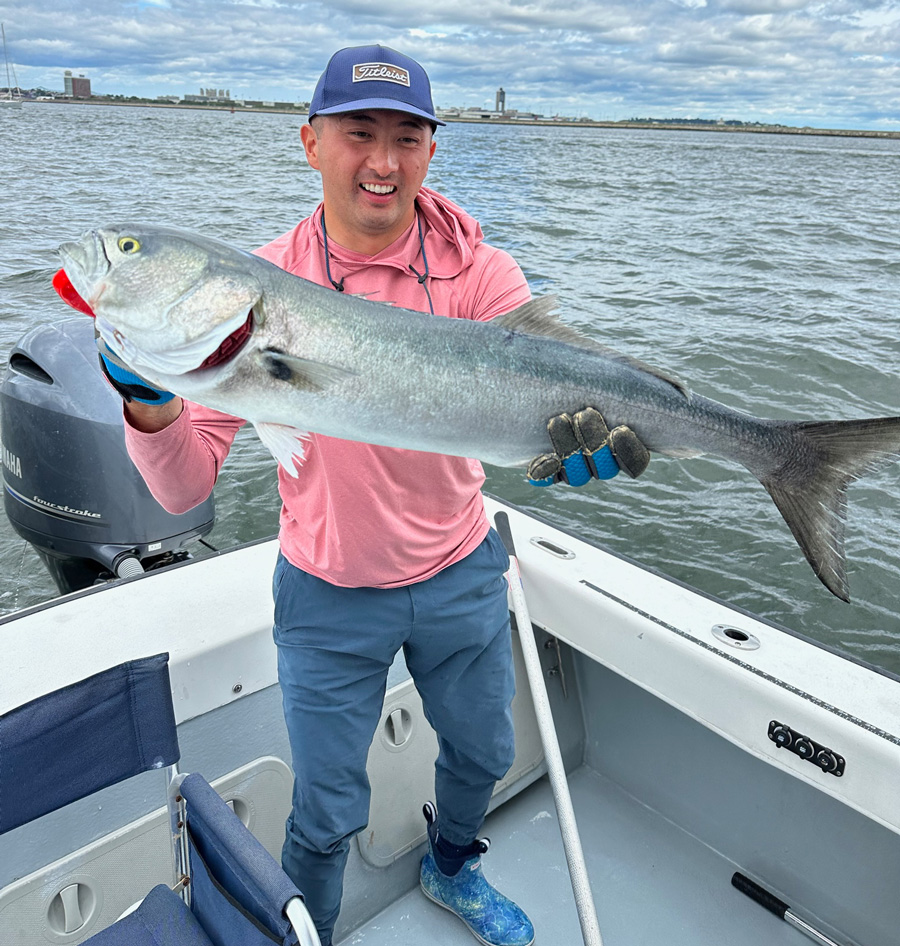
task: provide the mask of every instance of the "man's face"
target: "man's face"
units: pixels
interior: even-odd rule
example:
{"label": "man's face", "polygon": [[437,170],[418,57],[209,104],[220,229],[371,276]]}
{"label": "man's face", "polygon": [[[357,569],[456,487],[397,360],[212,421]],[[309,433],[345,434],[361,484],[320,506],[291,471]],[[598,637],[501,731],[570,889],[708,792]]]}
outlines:
{"label": "man's face", "polygon": [[301,132],[308,163],[321,173],[325,205],[325,215],[329,236],[346,248],[372,254],[387,246],[400,236],[414,219],[414,200],[425,178],[435,147],[429,122],[411,115],[389,110],[367,110],[331,116],[316,116],[313,125],[304,125]]}

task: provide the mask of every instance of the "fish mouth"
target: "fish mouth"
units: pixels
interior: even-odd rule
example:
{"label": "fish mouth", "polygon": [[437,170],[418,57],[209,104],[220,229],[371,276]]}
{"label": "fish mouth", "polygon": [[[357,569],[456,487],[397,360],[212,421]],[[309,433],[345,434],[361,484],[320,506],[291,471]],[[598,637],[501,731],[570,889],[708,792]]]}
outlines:
{"label": "fish mouth", "polygon": [[208,356],[195,371],[201,371],[217,367],[227,362],[236,356],[248,341],[252,333],[254,325],[254,314],[252,309],[243,324],[226,338],[213,353]]}
{"label": "fish mouth", "polygon": [[102,240],[95,229],[84,233],[79,241],[65,242],[59,246],[58,251],[65,272],[79,296],[93,307],[92,292],[98,281],[109,273],[111,266]]}

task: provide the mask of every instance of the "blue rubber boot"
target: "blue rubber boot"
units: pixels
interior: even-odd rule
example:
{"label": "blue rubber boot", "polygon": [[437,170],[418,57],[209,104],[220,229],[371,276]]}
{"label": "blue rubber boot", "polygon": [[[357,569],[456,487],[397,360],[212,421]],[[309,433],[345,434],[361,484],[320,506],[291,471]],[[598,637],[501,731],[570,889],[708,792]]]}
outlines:
{"label": "blue rubber boot", "polygon": [[429,850],[423,858],[420,875],[420,882],[423,892],[433,901],[458,916],[467,926],[477,940],[485,946],[530,946],[534,941],[534,929],[528,917],[520,907],[493,887],[484,877],[481,868],[481,854],[487,851],[490,842],[478,840],[465,847],[450,844],[438,836],[435,820],[436,811],[429,802],[425,807],[425,815],[428,822]]}

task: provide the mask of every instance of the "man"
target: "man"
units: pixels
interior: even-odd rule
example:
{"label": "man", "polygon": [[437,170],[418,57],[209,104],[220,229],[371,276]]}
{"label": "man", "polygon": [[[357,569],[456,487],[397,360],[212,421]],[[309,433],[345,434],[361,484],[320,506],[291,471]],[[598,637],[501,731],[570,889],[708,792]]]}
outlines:
{"label": "man", "polygon": [[[369,792],[364,765],[384,699],[387,670],[401,647],[440,745],[435,781],[437,807],[425,806],[430,848],[422,863],[421,884],[427,896],[459,915],[478,939],[489,946],[529,946],[535,935],[525,913],[484,879],[480,859],[487,846],[476,839],[494,786],[512,764],[514,748],[510,708],[514,690],[503,546],[485,518],[480,489],[485,477],[477,461],[355,443],[313,434],[298,478],[278,472],[281,496],[280,555],[274,579],[277,662],[296,777],[292,810],[287,826],[282,865],[303,892],[324,946],[331,946],[350,841],[367,823]],[[323,201],[309,217],[257,253],[291,272],[326,286],[442,316],[486,320],[510,311],[531,297],[523,274],[509,255],[484,243],[479,225],[463,210],[422,185],[435,149],[435,115],[428,78],[420,64],[385,46],[367,46],[335,52],[317,85],[301,135],[307,161],[322,177]],[[104,369],[125,400],[127,447],[155,496],[170,512],[184,511],[207,497],[242,421],[151,389],[105,353]],[[529,473],[537,485],[618,472],[601,418],[590,410],[551,421],[552,452],[536,459]],[[622,458],[635,438],[619,430]]]}

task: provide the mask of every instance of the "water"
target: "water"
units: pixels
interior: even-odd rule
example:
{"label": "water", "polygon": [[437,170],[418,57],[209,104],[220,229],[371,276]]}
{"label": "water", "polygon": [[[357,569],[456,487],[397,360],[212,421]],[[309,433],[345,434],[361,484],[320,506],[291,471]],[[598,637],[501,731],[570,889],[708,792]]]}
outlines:
{"label": "water", "polygon": [[[763,416],[819,419],[900,414],[897,382],[900,314],[900,141],[653,131],[454,125],[441,129],[428,182],[477,216],[489,240],[516,255],[536,294],[556,293],[567,320],[613,346],[673,371],[700,393]],[[4,184],[0,230],[0,350],[4,355],[29,327],[70,315],[50,288],[58,244],[97,224],[132,219],[200,230],[246,248],[266,242],[312,210],[320,196],[319,177],[304,164],[299,139],[300,119],[291,116],[117,107],[27,104],[20,112],[0,116],[0,170]],[[714,457],[679,462],[656,458],[641,481],[535,491],[518,472],[488,468],[488,490],[659,570],[871,663],[900,673],[900,465],[891,466],[851,487],[847,550],[853,604],[838,602],[816,580],[766,493],[748,473]],[[219,549],[276,532],[278,507],[273,462],[251,432],[241,432],[217,487],[218,523],[208,540]],[[47,600],[55,590],[37,557],[0,517],[0,613]]]}

